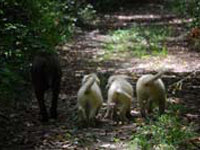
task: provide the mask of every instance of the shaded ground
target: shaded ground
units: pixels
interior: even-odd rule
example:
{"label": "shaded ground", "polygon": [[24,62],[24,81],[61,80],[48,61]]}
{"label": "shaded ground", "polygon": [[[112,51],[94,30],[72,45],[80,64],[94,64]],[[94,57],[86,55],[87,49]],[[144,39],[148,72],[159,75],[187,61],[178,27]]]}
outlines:
{"label": "shaded ground", "polygon": [[[72,43],[66,44],[59,50],[63,69],[62,90],[60,95],[59,110],[59,118],[57,122],[53,121],[46,125],[42,125],[37,120],[37,113],[38,109],[35,99],[30,109],[20,114],[20,115],[24,116],[23,121],[23,132],[14,139],[13,143],[20,144],[19,149],[91,149],[116,149],[125,150],[128,146],[127,142],[130,140],[131,136],[137,129],[137,123],[132,123],[125,125],[118,125],[112,121],[103,119],[98,128],[92,128],[78,129],[76,122],[76,94],[80,86],[82,76],[87,73],[93,72],[97,72],[102,82],[102,87],[104,99],[106,100],[106,92],[104,89],[108,77],[114,73],[127,74],[131,76],[134,89],[135,89],[135,83],[139,76],[148,72],[154,73],[164,66],[169,70],[163,77],[164,82],[169,90],[169,100],[179,102],[183,104],[188,108],[189,112],[185,112],[183,115],[189,122],[194,121],[200,125],[199,119],[200,109],[200,53],[191,50],[187,45],[184,38],[180,38],[185,31],[184,26],[186,25],[180,20],[182,19],[166,11],[162,5],[156,4],[149,4],[141,5],[137,4],[130,9],[120,9],[119,11],[108,14],[100,14],[99,22],[97,26],[91,26],[90,29],[77,31],[76,35]],[[104,61],[101,56],[104,54],[103,47],[105,42],[109,39],[108,32],[110,30],[115,30],[121,28],[128,28],[135,24],[139,24],[147,27],[149,23],[161,26],[172,26],[174,30],[174,37],[170,37],[167,44],[169,52],[166,57],[151,57],[147,59],[132,58],[130,59],[124,59],[117,58],[111,61]],[[183,81],[183,86],[182,90],[175,93],[172,92],[172,84],[184,78],[193,71],[197,71]],[[137,102],[134,100],[132,114],[137,118],[139,117],[138,112]],[[103,107],[101,114],[102,115],[106,107]]]}

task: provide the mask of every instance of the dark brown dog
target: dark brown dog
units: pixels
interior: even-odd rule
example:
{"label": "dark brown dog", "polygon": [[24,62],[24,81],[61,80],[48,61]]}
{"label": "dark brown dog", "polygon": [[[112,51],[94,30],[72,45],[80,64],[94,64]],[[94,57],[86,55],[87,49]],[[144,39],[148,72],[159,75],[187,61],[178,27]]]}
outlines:
{"label": "dark brown dog", "polygon": [[44,95],[47,90],[50,89],[52,90],[52,100],[51,104],[50,113],[51,118],[56,119],[57,117],[57,103],[60,90],[60,85],[62,73],[61,68],[58,57],[56,54],[48,54],[44,52],[39,55],[37,55],[34,59],[32,66],[31,72],[32,80],[36,96],[36,98],[37,98],[40,110],[40,114],[42,115],[42,120],[43,122],[47,122],[49,118],[48,116],[47,109],[45,105]]}

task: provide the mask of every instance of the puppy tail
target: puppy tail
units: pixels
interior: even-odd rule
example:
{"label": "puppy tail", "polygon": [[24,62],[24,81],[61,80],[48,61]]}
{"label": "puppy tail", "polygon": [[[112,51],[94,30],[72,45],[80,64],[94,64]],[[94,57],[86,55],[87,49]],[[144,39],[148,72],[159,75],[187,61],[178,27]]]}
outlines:
{"label": "puppy tail", "polygon": [[89,90],[90,92],[91,87],[94,83],[96,80],[95,76],[91,76],[90,79],[89,77],[85,83],[84,88],[84,93],[87,94],[88,92]]}
{"label": "puppy tail", "polygon": [[152,83],[159,79],[160,77],[161,79],[161,77],[164,73],[166,71],[163,70],[159,72],[150,79],[147,83],[147,84]]}
{"label": "puppy tail", "polygon": [[132,96],[126,92],[120,89],[118,89],[117,91],[116,89],[116,94],[120,94],[125,96],[129,98],[130,99],[132,99]]}

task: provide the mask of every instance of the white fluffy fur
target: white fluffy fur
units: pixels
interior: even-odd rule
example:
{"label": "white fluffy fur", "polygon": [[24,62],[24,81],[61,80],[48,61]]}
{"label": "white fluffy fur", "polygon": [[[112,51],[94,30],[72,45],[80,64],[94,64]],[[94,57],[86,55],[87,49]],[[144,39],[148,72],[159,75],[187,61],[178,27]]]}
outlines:
{"label": "white fluffy fur", "polygon": [[[114,112],[116,116],[116,111],[119,110],[119,116],[121,121],[127,121],[127,114],[130,114],[132,98],[133,98],[133,89],[131,84],[125,79],[126,77],[127,76],[118,75],[114,75],[109,78],[108,83],[109,90],[108,91],[107,108],[106,117],[110,117],[109,116],[112,118]],[[114,108],[109,107],[113,104],[114,106]]]}
{"label": "white fluffy fur", "polygon": [[150,74],[144,75],[141,77],[139,79],[136,84],[136,88],[137,100],[138,100],[140,105],[141,111],[142,116],[146,117],[146,109],[150,112],[152,111],[153,103],[156,103],[159,107],[160,114],[161,113],[163,113],[165,108],[166,98],[166,93],[165,86],[161,79],[160,78],[164,72],[162,71],[154,75]]}
{"label": "white fluffy fur", "polygon": [[85,75],[82,81],[82,85],[78,92],[78,102],[79,116],[82,121],[86,121],[87,125],[88,123],[89,125],[94,124],[95,118],[102,104],[103,100],[101,92],[99,85],[100,82],[96,74],[88,74],[90,75]]}

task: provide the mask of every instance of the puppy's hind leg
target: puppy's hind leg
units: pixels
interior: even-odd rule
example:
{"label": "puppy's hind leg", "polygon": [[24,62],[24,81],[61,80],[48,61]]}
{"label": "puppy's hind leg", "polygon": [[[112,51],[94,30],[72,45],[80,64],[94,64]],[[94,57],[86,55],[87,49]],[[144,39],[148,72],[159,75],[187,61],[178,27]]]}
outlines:
{"label": "puppy's hind leg", "polygon": [[57,117],[57,106],[58,100],[60,89],[60,79],[54,79],[56,80],[52,82],[54,82],[52,86],[53,86],[52,91],[53,89],[52,95],[53,93],[52,98],[52,102],[51,106],[50,111],[51,118],[56,119]]}
{"label": "puppy's hind leg", "polygon": [[160,115],[164,113],[165,112],[166,102],[165,98],[159,100],[159,105],[158,103],[159,107],[159,111]]}
{"label": "puppy's hind leg", "polygon": [[152,113],[153,109],[153,99],[149,98],[148,102],[147,103],[147,110],[148,114]]}

